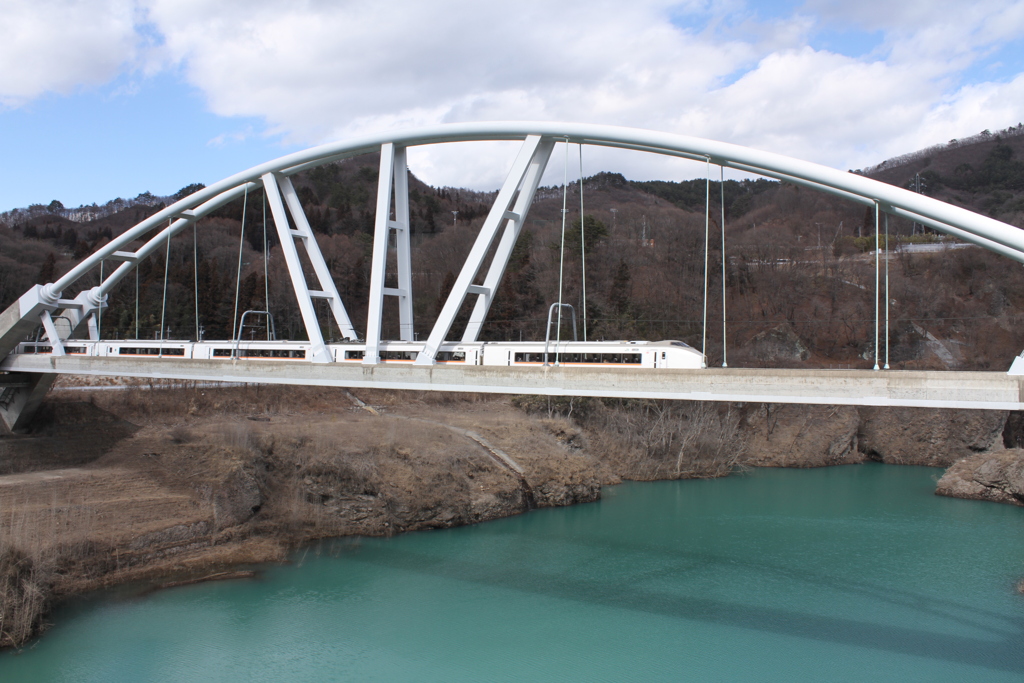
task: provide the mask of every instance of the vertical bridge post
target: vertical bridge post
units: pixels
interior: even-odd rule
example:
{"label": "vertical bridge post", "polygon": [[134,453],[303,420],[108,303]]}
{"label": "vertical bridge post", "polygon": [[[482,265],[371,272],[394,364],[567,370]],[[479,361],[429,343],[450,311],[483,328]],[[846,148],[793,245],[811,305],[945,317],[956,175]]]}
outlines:
{"label": "vertical bridge post", "polygon": [[[515,239],[523,223],[554,143],[537,135],[527,136],[460,272],[424,347],[415,361],[415,365],[433,365],[440,346],[444,341],[468,294],[481,295],[473,311],[482,313],[475,326],[467,329],[465,337],[476,338],[511,253]],[[473,284],[502,224],[507,226],[483,286]],[[513,210],[509,210],[518,193],[519,200]]]}
{"label": "vertical bridge post", "polygon": [[[410,227],[408,192],[407,154],[405,147],[397,147],[392,143],[385,143],[381,147],[368,309],[366,340],[363,364],[372,365],[379,363],[379,350],[381,339],[384,296],[398,297],[400,327],[399,336],[402,341],[414,341]],[[390,288],[385,286],[390,235],[395,230],[397,259],[397,288]],[[394,194],[395,218],[391,219],[392,189]]]}

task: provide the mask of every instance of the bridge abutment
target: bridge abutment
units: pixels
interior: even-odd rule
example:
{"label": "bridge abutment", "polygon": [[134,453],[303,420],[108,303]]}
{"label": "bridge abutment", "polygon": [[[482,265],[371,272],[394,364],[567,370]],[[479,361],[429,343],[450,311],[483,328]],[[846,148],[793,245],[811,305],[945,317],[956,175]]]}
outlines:
{"label": "bridge abutment", "polygon": [[46,395],[56,379],[57,375],[52,373],[9,373],[0,377],[0,418],[11,432],[21,432],[25,431],[41,405]]}

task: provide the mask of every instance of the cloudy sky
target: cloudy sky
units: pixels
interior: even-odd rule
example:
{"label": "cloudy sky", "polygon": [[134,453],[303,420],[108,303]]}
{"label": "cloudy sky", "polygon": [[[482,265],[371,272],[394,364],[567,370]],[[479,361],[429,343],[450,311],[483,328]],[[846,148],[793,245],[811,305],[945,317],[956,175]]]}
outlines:
{"label": "cloudy sky", "polygon": [[[360,133],[455,121],[558,120],[623,125],[696,135],[766,149],[845,169],[863,167],[901,153],[1024,120],[1024,3],[1007,0],[684,0],[471,2],[455,0],[373,2],[294,0],[288,2],[177,0],[0,0],[0,210],[59,199],[69,206],[150,192],[166,195],[191,182],[210,182],[291,151]],[[411,156],[412,169],[429,183],[490,189],[499,185],[510,150],[504,144],[470,148],[421,150]],[[703,171],[678,160],[653,160],[644,155],[586,150],[587,171],[617,170],[632,178],[684,178]]]}

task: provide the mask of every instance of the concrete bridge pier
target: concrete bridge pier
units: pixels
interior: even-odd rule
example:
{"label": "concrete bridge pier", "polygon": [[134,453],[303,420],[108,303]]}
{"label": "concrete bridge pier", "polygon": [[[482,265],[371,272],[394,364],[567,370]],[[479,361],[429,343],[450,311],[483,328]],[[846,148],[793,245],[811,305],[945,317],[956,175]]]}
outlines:
{"label": "concrete bridge pier", "polygon": [[0,418],[11,432],[25,432],[58,375],[51,373],[5,373],[0,376]]}
{"label": "concrete bridge pier", "polygon": [[[92,291],[82,292],[76,300],[65,300],[51,294],[42,285],[36,285],[0,314],[0,358],[5,357],[42,325],[47,329],[47,338],[52,338],[58,355],[64,355],[60,347],[63,342],[78,335],[89,325],[91,318],[88,314],[98,306],[90,303],[88,296]],[[10,372],[0,374],[0,417],[7,428],[13,432],[25,431],[35,415],[56,378],[56,373]],[[62,337],[54,325],[52,315],[59,311],[72,328]]]}

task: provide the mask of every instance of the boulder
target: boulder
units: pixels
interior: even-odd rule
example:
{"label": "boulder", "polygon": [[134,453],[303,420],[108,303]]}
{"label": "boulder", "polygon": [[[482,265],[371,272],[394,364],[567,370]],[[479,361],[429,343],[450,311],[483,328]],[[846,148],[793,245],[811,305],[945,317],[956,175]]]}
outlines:
{"label": "boulder", "polygon": [[975,455],[956,461],[938,481],[936,494],[951,497],[999,502],[1024,506],[1024,449],[1006,449],[1000,451]]}
{"label": "boulder", "polygon": [[245,522],[258,512],[263,502],[258,480],[250,467],[239,465],[232,469],[219,483],[214,492],[215,525],[219,531]]}
{"label": "boulder", "polygon": [[776,327],[756,335],[751,341],[748,349],[749,353],[762,362],[800,362],[808,360],[810,353],[790,324],[782,324]]}

